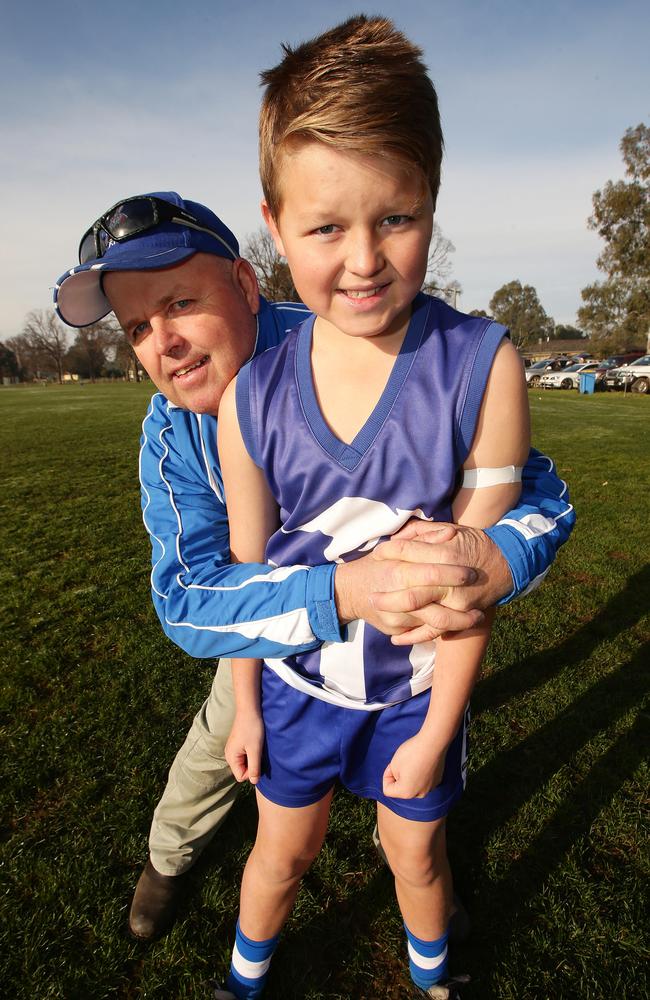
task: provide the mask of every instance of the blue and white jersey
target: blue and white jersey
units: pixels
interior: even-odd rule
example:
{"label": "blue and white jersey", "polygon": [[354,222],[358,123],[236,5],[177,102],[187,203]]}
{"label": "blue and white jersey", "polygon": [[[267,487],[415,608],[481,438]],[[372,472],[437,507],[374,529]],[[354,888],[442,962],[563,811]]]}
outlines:
{"label": "blue and white jersey", "polygon": [[[216,418],[206,415],[196,415],[171,403],[160,393],[154,394],[143,424],[140,458],[140,471],[143,517],[152,545],[151,593],[154,606],[166,635],[188,654],[203,658],[230,656],[282,657],[289,653],[316,648],[322,641],[341,642],[344,633],[339,626],[334,598],[333,579],[336,564],[327,563],[311,568],[300,566],[275,573],[269,565],[230,565],[228,524],[217,451]],[[568,539],[575,519],[565,483],[557,475],[551,459],[533,450],[523,471],[520,504],[488,533],[508,560],[514,587],[503,603],[537,585],[550,566],[560,546]],[[308,314],[303,305],[292,303],[271,304],[261,301],[256,354],[280,342]]]}
{"label": "blue and white jersey", "polygon": [[[487,380],[497,348],[508,331],[490,320],[465,316],[435,298],[420,294],[416,299],[406,335],[380,400],[351,444],[342,443],[329,429],[318,404],[311,368],[313,317],[308,319],[279,346],[260,355],[241,370],[237,383],[237,413],[247,450],[264,473],[280,508],[281,526],[268,541],[266,556],[272,566],[349,561],[369,551],[383,538],[389,537],[414,516],[437,521],[451,521],[451,503],[458,486],[458,476],[473,440]],[[372,710],[410,698],[431,686],[435,649],[433,642],[407,647],[393,646],[388,637],[361,620],[350,627],[347,644],[325,642],[320,649],[265,661],[291,686],[344,707]]]}

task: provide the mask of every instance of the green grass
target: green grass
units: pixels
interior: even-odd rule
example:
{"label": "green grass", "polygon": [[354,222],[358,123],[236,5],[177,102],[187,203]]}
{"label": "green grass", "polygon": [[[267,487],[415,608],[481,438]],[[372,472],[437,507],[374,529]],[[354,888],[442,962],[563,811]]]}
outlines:
{"label": "green grass", "polygon": [[[147,949],[124,934],[130,894],[145,857],[148,825],[168,767],[211,683],[211,664],[187,658],[162,635],[148,596],[148,545],[139,512],[137,462],[139,428],[151,386],[115,385],[1,389],[0,432],[2,463],[2,627],[0,919],[1,991],[15,998],[208,998],[207,979],[225,969],[237,904],[238,879],[254,830],[254,801],[246,793],[192,875],[192,891],[171,936]],[[467,1000],[632,997],[649,995],[642,886],[647,882],[647,711],[643,714],[650,655],[648,532],[650,402],[643,397],[531,391],[535,443],[555,457],[578,510],[579,524],[542,589],[499,615],[485,671],[475,696],[471,779],[465,798],[450,819],[450,850],[457,883],[474,920],[471,941],[452,956],[452,967],[473,974]],[[390,998],[409,996],[401,928],[389,877],[371,845],[372,807],[341,793],[336,798],[327,845],[308,876],[273,966],[267,998]]]}

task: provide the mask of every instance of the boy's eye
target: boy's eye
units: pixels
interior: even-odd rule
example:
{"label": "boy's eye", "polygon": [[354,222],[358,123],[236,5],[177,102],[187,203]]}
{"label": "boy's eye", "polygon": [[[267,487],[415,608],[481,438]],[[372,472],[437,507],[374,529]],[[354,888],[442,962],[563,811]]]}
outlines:
{"label": "boy's eye", "polygon": [[184,309],[189,305],[190,301],[189,299],[182,299],[178,300],[174,303],[174,307],[180,309]]}
{"label": "boy's eye", "polygon": [[327,224],[316,229],[315,232],[320,235],[330,235],[335,232],[337,227],[333,224]]}
{"label": "boy's eye", "polygon": [[390,226],[395,226],[403,224],[409,221],[411,221],[411,217],[407,215],[399,215],[395,214],[387,217],[383,220],[383,224]]}

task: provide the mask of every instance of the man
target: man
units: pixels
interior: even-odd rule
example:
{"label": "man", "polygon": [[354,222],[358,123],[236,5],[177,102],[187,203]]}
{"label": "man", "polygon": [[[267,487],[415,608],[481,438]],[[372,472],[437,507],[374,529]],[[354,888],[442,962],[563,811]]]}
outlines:
{"label": "man", "polygon": [[[58,315],[71,326],[85,327],[114,310],[139,360],[158,388],[144,421],[140,465],[144,522],[152,540],[152,598],[165,633],[189,654],[199,657],[257,656],[278,657],[344,639],[346,622],[362,618],[385,633],[420,642],[446,631],[468,628],[481,618],[480,610],[533,589],[542,579],[573,526],[574,511],[549,459],[533,451],[524,471],[520,504],[495,527],[486,531],[442,525],[435,535],[427,523],[408,528],[355,562],[307,568],[230,564],[227,519],[216,444],[216,415],[223,390],[246,360],[276,343],[307,314],[304,307],[293,303],[269,304],[259,295],[256,278],[230,230],[206,207],[169,192],[126,198],[100,217],[81,238],[79,264],[61,277],[53,292]],[[187,873],[224,818],[237,791],[223,754],[234,711],[229,664],[222,659],[213,686],[172,766],[167,786],[154,815],[150,837],[150,856],[136,889],[128,923],[134,936],[150,941],[170,928]]]}

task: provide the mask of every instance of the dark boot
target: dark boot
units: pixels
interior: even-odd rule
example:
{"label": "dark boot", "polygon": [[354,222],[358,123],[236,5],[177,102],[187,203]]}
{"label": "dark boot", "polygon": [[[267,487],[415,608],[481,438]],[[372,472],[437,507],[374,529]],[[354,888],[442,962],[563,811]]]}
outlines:
{"label": "dark boot", "polygon": [[186,873],[175,876],[167,876],[159,873],[148,860],[137,884],[130,910],[128,922],[128,928],[131,935],[141,941],[152,941],[164,935],[173,925],[176,915],[178,904],[186,888],[187,882]]}

